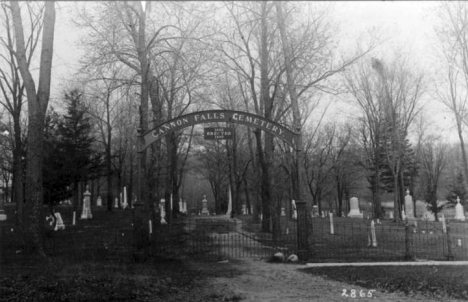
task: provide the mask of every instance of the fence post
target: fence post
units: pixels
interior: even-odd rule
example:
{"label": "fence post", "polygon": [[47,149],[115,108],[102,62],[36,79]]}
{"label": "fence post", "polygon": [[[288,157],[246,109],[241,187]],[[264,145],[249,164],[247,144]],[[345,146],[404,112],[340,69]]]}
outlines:
{"label": "fence post", "polygon": [[409,238],[411,234],[410,231],[409,225],[407,220],[406,219],[405,226],[405,246],[406,248],[405,255],[404,259],[406,260],[410,260],[413,258],[411,254],[410,245],[410,238]]}
{"label": "fence post", "polygon": [[296,201],[297,215],[297,251],[299,259],[303,261],[307,260],[309,255],[308,236],[308,231],[306,202],[302,200]]}
{"label": "fence post", "polygon": [[452,261],[454,260],[454,257],[452,253],[451,239],[450,230],[450,226],[447,220],[446,225],[446,229],[447,243],[448,251],[447,260]]}
{"label": "fence post", "polygon": [[148,255],[148,248],[150,245],[150,236],[146,222],[146,212],[143,207],[143,203],[139,202],[134,202],[133,219],[133,235],[134,253],[133,255],[136,262],[145,262]]}

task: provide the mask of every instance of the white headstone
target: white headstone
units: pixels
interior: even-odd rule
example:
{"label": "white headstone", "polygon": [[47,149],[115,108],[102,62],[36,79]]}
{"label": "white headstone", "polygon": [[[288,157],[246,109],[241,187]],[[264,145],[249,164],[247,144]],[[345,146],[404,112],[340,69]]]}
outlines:
{"label": "white headstone", "polygon": [[319,215],[318,206],[316,205],[314,205],[312,209],[312,215],[313,217],[317,217],[321,215]]}
{"label": "white headstone", "polygon": [[179,204],[179,212],[183,213],[183,204],[182,199],[180,199]]}
{"label": "white headstone", "polygon": [[187,214],[188,213],[187,208],[187,202],[185,201],[183,201],[183,213]]}
{"label": "white headstone", "polygon": [[160,223],[163,224],[167,224],[166,219],[165,221],[166,216],[165,205],[165,199],[161,199],[160,204],[160,211],[161,219]]}
{"label": "white headstone", "polygon": [[232,211],[232,200],[231,189],[229,185],[228,190],[228,208],[226,214],[227,215],[231,215]]}
{"label": "white headstone", "polygon": [[292,218],[293,220],[297,220],[297,210],[295,200],[292,200],[292,204],[293,214]]}
{"label": "white headstone", "polygon": [[76,225],[76,211],[73,212],[73,217],[72,224],[73,226]]}
{"label": "white headstone", "polygon": [[62,218],[60,213],[56,212],[58,213],[54,213],[54,214],[56,218],[56,223],[54,231],[55,229],[55,231],[60,230],[65,230],[65,226]]}
{"label": "white headstone", "polygon": [[441,219],[443,231],[445,234],[447,231],[445,217],[443,213]]}
{"label": "white headstone", "polygon": [[330,234],[332,234],[333,236],[334,232],[334,228],[333,219],[333,215],[331,212],[329,216],[330,220]]}
{"label": "white headstone", "polygon": [[96,201],[97,206],[100,206],[98,207],[102,206],[102,198],[99,196],[97,199],[97,203]]}
{"label": "white headstone", "polygon": [[371,233],[372,247],[377,247],[377,243],[376,236],[374,220],[372,220],[371,223]]}
{"label": "white headstone", "polygon": [[410,220],[414,220],[416,219],[414,215],[414,206],[412,196],[408,194],[410,193],[408,189],[407,188],[405,199],[405,209],[406,219]]}
{"label": "white headstone", "polygon": [[422,220],[429,221],[435,221],[435,217],[433,213],[427,210],[426,210],[424,214],[422,216]]}
{"label": "white headstone", "polygon": [[207,206],[207,200],[205,195],[203,196],[202,205],[202,209],[201,214],[204,215],[209,215],[209,212]]}
{"label": "white headstone", "polygon": [[124,187],[123,190],[123,201],[122,208],[125,209],[128,207],[127,194],[126,187]]}
{"label": "white headstone", "polygon": [[119,202],[118,198],[115,198],[114,207],[114,208],[118,208],[118,204]]}
{"label": "white headstone", "polygon": [[247,215],[248,214],[247,211],[247,207],[244,203],[242,206],[242,213],[243,215]]}
{"label": "white headstone", "polygon": [[460,202],[459,196],[457,196],[457,203],[455,207],[455,215],[454,219],[456,220],[465,221],[466,219],[465,215],[464,214],[464,209]]}
{"label": "white headstone", "polygon": [[389,218],[392,219],[394,218],[394,214],[393,209],[389,211]]}
{"label": "white headstone", "polygon": [[286,216],[285,209],[283,206],[281,209],[281,216]]}
{"label": "white headstone", "polygon": [[89,186],[86,186],[86,190],[84,194],[83,195],[85,196],[83,202],[83,207],[81,217],[81,219],[92,219],[93,216],[92,216],[90,204],[90,198],[91,194],[89,191]]}
{"label": "white headstone", "polygon": [[348,215],[347,216],[351,218],[363,218],[363,213],[360,212],[359,207],[359,202],[358,198],[354,197],[353,196],[350,200],[350,211]]}

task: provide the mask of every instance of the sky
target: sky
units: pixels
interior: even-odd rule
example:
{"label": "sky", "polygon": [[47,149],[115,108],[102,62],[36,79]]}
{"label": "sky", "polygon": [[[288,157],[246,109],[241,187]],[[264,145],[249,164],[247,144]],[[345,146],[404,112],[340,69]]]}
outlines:
{"label": "sky", "polygon": [[[372,28],[378,28],[388,39],[383,48],[379,49],[377,55],[384,55],[387,49],[397,48],[402,49],[416,59],[416,63],[425,69],[433,64],[434,56],[431,50],[434,43],[433,24],[434,20],[430,12],[437,6],[437,1],[338,1],[333,3],[333,17],[340,30],[339,35],[340,44],[352,48],[359,36]],[[52,98],[59,99],[61,93],[75,73],[79,66],[79,58],[81,53],[78,49],[78,38],[81,34],[71,23],[70,12],[73,2],[59,1],[59,10],[57,16],[57,24],[55,41]],[[456,134],[453,124],[451,114],[428,94],[425,101],[429,104],[429,118],[433,128],[451,140],[455,138]],[[346,118],[353,114],[353,106],[336,99],[336,104],[329,109],[328,115]],[[348,106],[350,110],[342,110]]]}

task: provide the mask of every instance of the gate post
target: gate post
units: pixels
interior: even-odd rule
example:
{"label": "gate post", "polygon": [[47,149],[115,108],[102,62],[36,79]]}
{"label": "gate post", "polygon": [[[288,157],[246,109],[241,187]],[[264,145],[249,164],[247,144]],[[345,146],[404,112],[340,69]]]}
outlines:
{"label": "gate post", "polygon": [[302,200],[296,201],[297,215],[297,248],[298,258],[303,261],[308,259],[308,253],[309,251],[308,246],[307,213],[306,206],[306,202]]}

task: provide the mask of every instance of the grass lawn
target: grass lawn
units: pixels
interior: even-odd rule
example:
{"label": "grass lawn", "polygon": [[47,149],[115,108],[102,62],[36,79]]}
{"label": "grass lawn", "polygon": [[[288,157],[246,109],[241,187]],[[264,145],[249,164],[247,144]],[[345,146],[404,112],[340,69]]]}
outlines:
{"label": "grass lawn", "polygon": [[[49,237],[46,249],[49,255],[48,259],[38,259],[27,255],[19,249],[14,230],[14,208],[7,208],[8,220],[0,224],[0,301],[196,301],[238,301],[239,297],[226,292],[226,288],[213,286],[206,281],[212,276],[232,277],[241,273],[236,269],[235,260],[221,267],[215,263],[171,258],[152,258],[143,263],[137,263],[133,260],[131,244],[133,231],[132,222],[132,213],[119,210],[110,213],[103,209],[93,209],[93,220],[78,220],[76,226],[70,226],[73,212],[65,208],[59,209],[67,226],[65,230],[54,233],[55,244]],[[403,292],[410,296],[416,293],[446,301],[453,298],[468,299],[468,266],[438,266],[392,267],[346,267],[306,268],[304,272],[319,275],[372,289]],[[249,227],[254,232],[254,226]]]}
{"label": "grass lawn", "polygon": [[72,208],[58,207],[67,229],[53,233],[53,238],[46,238],[46,252],[50,256],[46,259],[40,259],[24,253],[18,243],[14,229],[14,208],[7,208],[8,220],[0,224],[0,301],[137,301],[219,301],[227,294],[220,288],[206,286],[206,279],[214,275],[232,276],[236,274],[236,268],[223,265],[224,271],[216,271],[216,266],[200,262],[179,260],[174,258],[154,258],[142,263],[136,263],[132,256],[132,212],[117,210],[110,213],[102,208],[93,209],[93,220],[77,220],[77,226],[71,226],[73,212]]}
{"label": "grass lawn", "polygon": [[346,267],[331,267],[309,268],[303,269],[304,272],[316,275],[324,276],[331,279],[361,286],[370,289],[378,289],[382,291],[393,292],[401,292],[410,297],[416,294],[420,294],[430,298],[437,299],[441,301],[447,301],[454,299],[468,300],[468,266],[431,266],[390,266]]}

